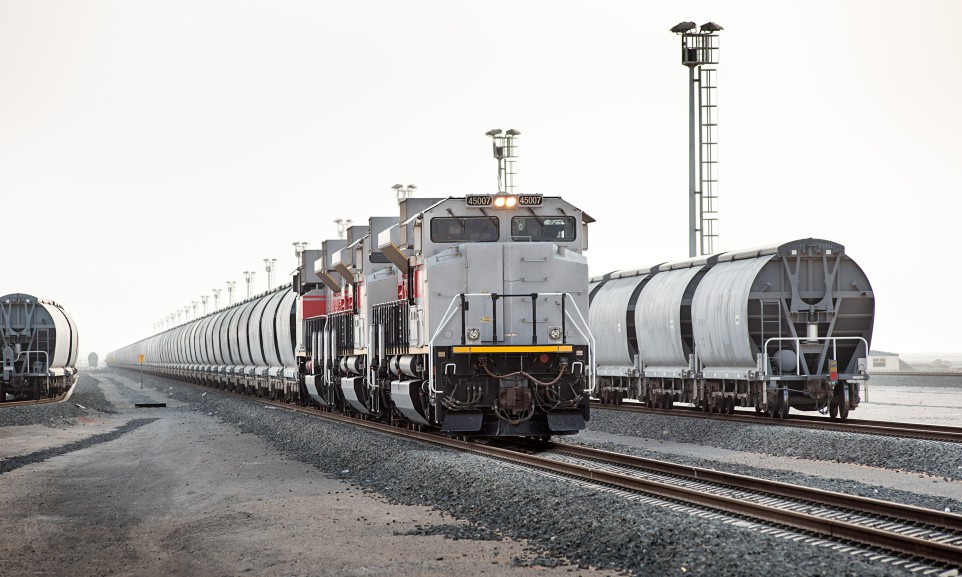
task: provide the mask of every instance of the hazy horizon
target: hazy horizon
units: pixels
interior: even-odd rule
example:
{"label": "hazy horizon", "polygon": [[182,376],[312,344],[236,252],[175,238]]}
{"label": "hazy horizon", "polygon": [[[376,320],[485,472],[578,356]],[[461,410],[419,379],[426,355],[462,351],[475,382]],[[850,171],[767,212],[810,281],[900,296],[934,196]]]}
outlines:
{"label": "hazy horizon", "polygon": [[558,1],[451,3],[438,0],[330,2],[196,1],[74,2],[0,0],[0,180],[6,244],[0,294],[23,292],[61,303],[79,324],[81,356],[106,353],[152,334],[155,322],[233,280],[244,295],[243,270],[255,270],[256,293],[267,288],[263,258],[278,258],[277,284],[295,267],[292,242],[308,240],[310,249],[337,235],[334,219],[397,214],[393,183],[416,184],[421,197],[490,193],[497,183],[486,130],[519,129],[518,191],[562,196],[595,218],[587,253],[592,275],[687,258],[687,69],[680,64],[680,40],[668,28],[683,20],[722,24],[719,73],[720,251],[815,237],[839,242],[864,270],[876,296],[873,348],[907,355],[934,350],[962,351],[948,293],[962,284],[962,272],[949,261],[962,204],[957,176],[962,134],[962,79],[942,63],[959,52],[953,27],[962,20],[962,3],[949,0],[777,3],[696,1],[686,4]]}

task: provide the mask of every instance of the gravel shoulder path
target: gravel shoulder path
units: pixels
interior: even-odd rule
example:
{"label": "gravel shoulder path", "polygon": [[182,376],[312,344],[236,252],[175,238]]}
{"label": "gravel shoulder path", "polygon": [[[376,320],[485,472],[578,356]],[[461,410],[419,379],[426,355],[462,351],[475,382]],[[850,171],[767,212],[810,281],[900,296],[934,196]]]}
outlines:
{"label": "gravel shoulder path", "polygon": [[[330,474],[277,451],[268,439],[241,430],[194,390],[187,396],[192,404],[177,401],[170,392],[149,387],[141,391],[137,382],[120,375],[96,375],[79,382],[76,400],[89,408],[37,406],[30,413],[3,417],[19,424],[0,428],[0,487],[1,575],[267,575],[383,575],[446,576],[454,574],[507,576],[585,573],[610,576],[609,571],[580,570],[557,558],[545,559],[527,543],[457,519],[429,507],[394,504],[351,483],[347,474]],[[132,409],[134,401],[166,399],[167,409]],[[270,412],[281,421],[288,416]]]}

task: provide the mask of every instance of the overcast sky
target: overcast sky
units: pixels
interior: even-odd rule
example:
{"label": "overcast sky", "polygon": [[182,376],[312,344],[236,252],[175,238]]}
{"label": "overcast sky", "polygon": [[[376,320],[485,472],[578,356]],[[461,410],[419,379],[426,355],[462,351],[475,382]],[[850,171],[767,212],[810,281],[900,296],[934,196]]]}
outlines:
{"label": "overcast sky", "polygon": [[257,290],[267,288],[263,258],[278,258],[281,278],[296,266],[291,242],[308,240],[311,248],[336,235],[335,219],[397,214],[391,184],[416,184],[421,197],[494,192],[497,170],[485,132],[493,127],[520,129],[519,191],[563,196],[595,217],[588,254],[592,275],[687,258],[687,69],[680,64],[680,40],[667,29],[683,19],[722,24],[719,74],[720,128],[720,249],[729,250],[814,236],[841,242],[869,276],[876,298],[874,349],[902,352],[962,351],[956,305],[962,281],[957,255],[962,235],[962,80],[957,26],[962,20],[962,2],[952,0],[759,2],[373,1],[0,1],[0,294],[24,292],[58,301],[80,327],[82,359],[93,349],[101,355],[151,334],[156,321],[234,279],[242,293],[244,270],[255,270]]}

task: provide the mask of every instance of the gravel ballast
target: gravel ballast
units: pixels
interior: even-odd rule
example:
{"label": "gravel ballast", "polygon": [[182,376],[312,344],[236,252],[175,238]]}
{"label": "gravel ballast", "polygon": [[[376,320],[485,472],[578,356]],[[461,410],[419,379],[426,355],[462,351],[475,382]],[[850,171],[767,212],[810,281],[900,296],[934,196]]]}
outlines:
{"label": "gravel ballast", "polygon": [[[810,545],[739,526],[648,503],[645,499],[630,500],[610,492],[543,475],[489,459],[404,440],[263,405],[255,400],[236,399],[169,380],[144,376],[144,387],[162,390],[168,399],[187,404],[175,411],[201,411],[240,431],[264,438],[288,458],[307,463],[366,492],[381,495],[388,502],[407,505],[427,505],[467,523],[398,528],[398,535],[441,535],[453,540],[527,539],[535,549],[532,554],[513,558],[513,565],[535,569],[570,565],[575,572],[592,566],[639,575],[909,575],[905,569],[821,546]],[[139,401],[140,392],[122,383],[138,382],[134,374],[97,372],[96,377],[82,376],[72,399],[67,404],[0,409],[0,426],[39,423],[57,427],[69,427],[97,411],[108,412],[114,410],[98,388],[99,380],[133,402]],[[661,417],[651,430],[677,432],[680,438],[698,428],[685,420]],[[135,418],[109,436],[93,435],[86,442],[93,446],[118,437],[151,421]],[[602,411],[596,411],[590,426],[613,424]],[[24,456],[29,459],[49,458],[40,453]],[[785,473],[785,481],[805,476]],[[616,422],[614,426],[625,427],[632,423]],[[683,421],[675,429],[669,421]]]}
{"label": "gravel ballast", "polygon": [[830,461],[920,473],[948,479],[962,480],[962,452],[958,444],[921,440],[848,433],[815,429],[760,425],[652,414],[641,415],[600,409],[593,411],[589,426],[591,430],[649,439],[706,445],[725,449],[813,460]]}
{"label": "gravel ballast", "polygon": [[820,547],[808,545],[621,497],[599,490],[586,488],[487,459],[415,443],[229,397],[177,384],[168,380],[148,377],[145,385],[162,387],[169,395],[246,432],[260,435],[288,455],[398,503],[428,505],[479,526],[477,535],[488,536],[493,532],[513,538],[525,538],[543,548],[543,554],[533,559],[517,559],[515,563],[533,565],[548,564],[567,559],[578,565],[622,569],[637,575],[697,574],[702,575],[887,575],[907,573],[900,568]]}
{"label": "gravel ballast", "polygon": [[115,411],[98,386],[98,379],[107,377],[107,373],[98,372],[96,377],[87,372],[81,372],[70,399],[63,402],[24,406],[4,407],[0,411],[0,427],[13,426],[22,426],[40,424],[58,427],[70,426],[76,423],[78,418],[83,418],[94,412],[113,414]]}

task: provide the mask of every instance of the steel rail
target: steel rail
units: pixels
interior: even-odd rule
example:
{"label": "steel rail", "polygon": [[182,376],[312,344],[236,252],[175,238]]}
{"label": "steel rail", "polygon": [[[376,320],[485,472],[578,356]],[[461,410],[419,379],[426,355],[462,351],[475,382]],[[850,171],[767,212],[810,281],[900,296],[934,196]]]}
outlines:
{"label": "steel rail", "polygon": [[685,465],[575,445],[555,443],[552,449],[558,452],[588,459],[597,459],[609,463],[638,468],[700,481],[715,483],[750,491],[759,491],[786,498],[799,499],[826,506],[845,508],[850,511],[872,515],[879,515],[962,533],[962,515],[864,497],[844,494],[771,480]]}
{"label": "steel rail", "polygon": [[71,385],[66,391],[56,397],[29,400],[15,401],[0,401],[0,409],[7,407],[30,406],[39,405],[62,402],[68,399],[72,393],[74,385]]}
{"label": "steel rail", "polygon": [[907,438],[934,440],[955,443],[962,443],[962,428],[936,425],[851,419],[844,422],[806,415],[793,415],[786,419],[777,419],[738,412],[731,415],[712,413],[705,413],[697,409],[678,407],[668,410],[632,404],[611,405],[598,403],[592,403],[593,409],[668,415],[695,418],[723,420],[744,423],[795,427]]}
{"label": "steel rail", "polygon": [[[695,504],[818,534],[943,563],[958,566],[962,557],[962,546],[923,539],[875,528],[806,513],[684,487],[649,479],[640,479],[630,475],[591,468],[587,468],[580,472],[581,467],[564,463],[547,464],[536,458],[522,456],[533,466],[548,469],[561,474],[574,475],[621,488]],[[769,481],[758,479],[759,484],[753,490],[765,492]]]}
{"label": "steel rail", "polygon": [[[588,466],[560,462],[551,458],[490,445],[472,443],[439,435],[351,417],[213,388],[218,393],[291,411],[363,428],[390,435],[403,437],[495,458],[503,461],[548,471],[569,477],[705,507],[833,538],[959,567],[962,558],[962,546],[923,539],[880,529],[727,496]],[[954,530],[962,525],[962,516],[859,497],[836,495],[845,508],[853,509],[852,504],[878,508],[877,515]],[[694,478],[729,486],[737,475],[679,465],[599,450],[554,443],[551,448],[618,464],[646,462],[641,468],[663,467],[667,469],[688,470],[689,479]],[[833,494],[829,492],[744,476],[741,482],[753,484],[752,491],[778,494],[799,492],[813,497],[791,497],[810,500],[816,496],[827,500]],[[201,385],[193,385],[199,388],[212,389]]]}

